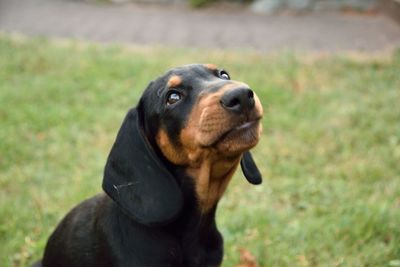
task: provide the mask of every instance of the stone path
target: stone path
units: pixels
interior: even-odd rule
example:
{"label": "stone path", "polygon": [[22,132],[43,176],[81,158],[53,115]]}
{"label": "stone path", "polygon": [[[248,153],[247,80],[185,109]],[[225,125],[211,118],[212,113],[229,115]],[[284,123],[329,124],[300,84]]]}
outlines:
{"label": "stone path", "polygon": [[282,49],[293,49],[322,52],[330,52],[351,50],[376,51],[400,46],[400,26],[389,18],[381,14],[371,15],[361,15],[337,13],[319,13],[300,16],[286,15],[269,16],[253,14],[248,11],[241,11],[237,9],[227,10],[220,8],[194,11],[184,7],[155,6],[132,4],[91,4],[75,0],[0,0],[0,31],[7,32],[16,32],[32,36],[38,36],[72,38],[102,42],[134,43],[144,45],[165,45],[183,47],[252,48],[262,51],[274,51]]}

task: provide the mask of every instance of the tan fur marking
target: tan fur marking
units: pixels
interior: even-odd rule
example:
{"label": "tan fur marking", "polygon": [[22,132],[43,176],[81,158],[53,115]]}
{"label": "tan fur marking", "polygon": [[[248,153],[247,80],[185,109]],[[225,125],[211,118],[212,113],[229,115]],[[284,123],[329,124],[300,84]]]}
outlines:
{"label": "tan fur marking", "polygon": [[184,153],[183,153],[171,144],[170,140],[167,134],[164,130],[160,130],[156,138],[156,141],[158,146],[163,154],[168,160],[177,165],[183,165],[187,164],[188,160]]}
{"label": "tan fur marking", "polygon": [[257,95],[254,95],[255,105],[255,109],[257,113],[258,116],[262,116],[263,112],[263,108],[259,99]]}
{"label": "tan fur marking", "polygon": [[224,193],[231,178],[239,163],[239,159],[227,160],[222,160],[212,150],[193,149],[187,148],[180,150],[173,146],[164,130],[161,130],[157,136],[156,141],[164,156],[173,163],[179,165],[184,165],[188,164],[190,166],[187,170],[187,174],[195,180],[195,190],[200,203],[200,208],[202,213],[205,213],[211,209],[217,203]]}
{"label": "tan fur marking", "polygon": [[204,66],[209,69],[212,70],[216,70],[219,68],[214,64],[205,64]]}
{"label": "tan fur marking", "polygon": [[188,169],[188,174],[195,179],[196,191],[200,204],[201,213],[205,213],[212,209],[220,199],[225,191],[238,165],[239,161],[238,159],[231,161],[220,161],[215,162],[209,156],[202,161],[201,167],[197,168],[193,169],[193,168]]}
{"label": "tan fur marking", "polygon": [[171,88],[179,86],[182,82],[182,78],[176,75],[174,75],[170,77],[167,84],[168,86],[169,87],[173,87]]}

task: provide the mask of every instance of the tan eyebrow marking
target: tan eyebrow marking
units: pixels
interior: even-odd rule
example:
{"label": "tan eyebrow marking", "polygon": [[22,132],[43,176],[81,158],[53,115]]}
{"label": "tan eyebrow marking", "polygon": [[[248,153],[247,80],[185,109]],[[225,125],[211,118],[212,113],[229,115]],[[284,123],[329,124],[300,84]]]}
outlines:
{"label": "tan eyebrow marking", "polygon": [[171,76],[167,83],[168,87],[175,87],[179,86],[182,82],[182,78],[176,75],[172,75],[174,76]]}
{"label": "tan eyebrow marking", "polygon": [[209,69],[212,70],[216,70],[219,68],[214,64],[205,64],[204,66]]}

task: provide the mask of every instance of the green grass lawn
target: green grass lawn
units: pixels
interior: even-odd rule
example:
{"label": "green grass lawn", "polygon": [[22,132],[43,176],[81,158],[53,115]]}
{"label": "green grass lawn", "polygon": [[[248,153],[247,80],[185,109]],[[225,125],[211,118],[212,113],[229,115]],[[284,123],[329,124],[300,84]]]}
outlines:
{"label": "green grass lawn", "polygon": [[161,48],[133,48],[84,44],[77,42],[53,42],[37,39],[16,39],[0,34],[0,266],[24,266],[41,257],[47,238],[61,218],[77,203],[101,191],[102,170],[108,153],[127,110],[135,104],[149,81],[173,66],[196,62],[216,63],[229,71],[232,78],[246,82],[254,89],[262,101],[265,110],[263,138],[253,154],[264,176],[264,184],[257,187],[249,185],[238,172],[219,206],[218,225],[225,238],[225,255],[224,266],[231,267],[239,263],[239,249],[244,248],[252,253],[260,266],[386,266],[391,267],[400,266],[400,52],[382,56],[354,55],[317,56],[287,53],[264,55],[249,51],[228,51]]}

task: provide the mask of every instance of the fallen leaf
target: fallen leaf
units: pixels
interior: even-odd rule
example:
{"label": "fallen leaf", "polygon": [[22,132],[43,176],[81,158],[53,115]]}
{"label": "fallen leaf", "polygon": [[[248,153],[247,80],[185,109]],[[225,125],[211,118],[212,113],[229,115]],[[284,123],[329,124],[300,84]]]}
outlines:
{"label": "fallen leaf", "polygon": [[241,248],[239,249],[240,255],[240,264],[235,267],[258,267],[256,260],[256,259],[252,253],[246,249],[245,248]]}

